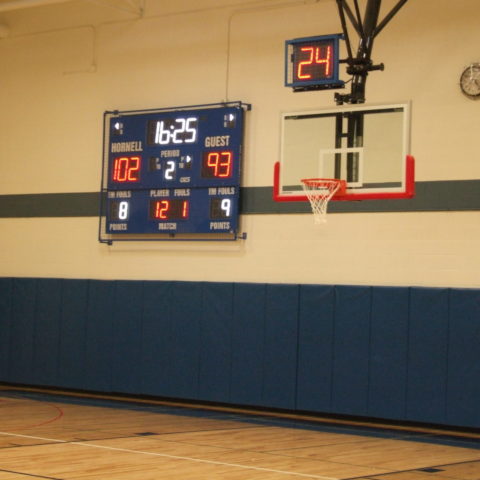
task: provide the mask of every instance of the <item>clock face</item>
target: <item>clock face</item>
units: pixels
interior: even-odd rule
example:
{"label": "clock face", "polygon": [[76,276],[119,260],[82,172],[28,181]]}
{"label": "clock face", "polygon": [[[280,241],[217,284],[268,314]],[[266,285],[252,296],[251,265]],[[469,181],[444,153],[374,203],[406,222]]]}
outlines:
{"label": "clock face", "polygon": [[480,64],[473,63],[464,70],[461,76],[460,80],[460,84],[462,92],[466,95],[471,98],[475,98],[480,97]]}

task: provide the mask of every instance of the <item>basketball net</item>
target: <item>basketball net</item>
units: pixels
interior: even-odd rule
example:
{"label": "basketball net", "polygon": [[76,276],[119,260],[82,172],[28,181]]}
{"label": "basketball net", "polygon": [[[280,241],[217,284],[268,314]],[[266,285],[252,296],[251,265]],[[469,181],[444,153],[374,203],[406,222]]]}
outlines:
{"label": "basketball net", "polygon": [[303,188],[310,203],[314,217],[314,224],[324,224],[326,221],[328,203],[337,193],[344,194],[346,189],[346,184],[345,180],[335,179],[312,178],[314,179],[302,179]]}

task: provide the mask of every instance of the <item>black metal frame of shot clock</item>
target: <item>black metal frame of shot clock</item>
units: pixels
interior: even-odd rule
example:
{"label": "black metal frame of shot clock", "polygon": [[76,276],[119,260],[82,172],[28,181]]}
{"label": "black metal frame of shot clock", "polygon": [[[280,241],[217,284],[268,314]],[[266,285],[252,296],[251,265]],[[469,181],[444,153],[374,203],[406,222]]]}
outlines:
{"label": "black metal frame of shot clock", "polygon": [[[354,13],[346,0],[337,0],[338,9],[348,56],[348,58],[339,62],[347,64],[347,74],[352,75],[351,90],[350,94],[335,94],[335,100],[337,104],[349,103],[356,104],[365,102],[365,93],[367,76],[370,71],[380,70],[384,70],[384,63],[374,64],[371,57],[374,40],[401,8],[406,4],[408,0],[400,0],[384,18],[383,20],[379,22],[379,15],[382,0],[368,0],[365,11],[364,18],[362,19],[359,7],[358,0],[353,0],[354,6]],[[359,44],[356,55],[354,55],[347,26],[347,17],[359,37]]]}
{"label": "black metal frame of shot clock", "polygon": [[[384,18],[379,22],[380,9],[382,0],[367,0],[365,11],[362,19],[358,0],[353,0],[353,10],[347,0],[336,0],[343,34],[338,34],[294,39],[286,42],[285,85],[293,88],[294,92],[302,92],[314,90],[337,89],[344,88],[345,83],[338,78],[339,70],[339,64],[347,64],[346,73],[352,76],[350,93],[346,94],[335,93],[335,101],[339,106],[345,103],[354,104],[364,103],[367,77],[369,72],[384,69],[384,63],[374,64],[371,58],[374,40],[408,0],[400,0]],[[296,66],[302,68],[302,65],[309,68],[317,64],[327,64],[333,74],[325,75],[319,73],[315,74],[311,71],[303,78],[298,78],[292,73]],[[348,25],[347,18],[360,39],[357,50],[354,55]],[[347,52],[347,58],[339,59],[338,42],[341,39],[345,41]],[[323,48],[333,52],[332,57],[328,56],[328,60],[318,53]],[[306,58],[298,58],[302,53],[307,54]],[[328,43],[328,47],[321,46]]]}

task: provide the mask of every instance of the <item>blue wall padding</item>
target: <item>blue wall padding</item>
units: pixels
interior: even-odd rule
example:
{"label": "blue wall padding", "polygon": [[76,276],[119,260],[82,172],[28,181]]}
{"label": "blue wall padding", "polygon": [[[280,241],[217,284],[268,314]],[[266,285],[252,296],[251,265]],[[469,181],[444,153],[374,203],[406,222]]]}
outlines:
{"label": "blue wall padding", "polygon": [[88,381],[85,376],[86,350],[86,323],[88,303],[88,296],[89,282],[85,280],[70,280],[62,282],[61,315],[61,322],[59,330],[60,342],[59,341],[58,375],[56,384],[61,385],[67,388],[78,389],[86,389]]}
{"label": "blue wall padding", "polygon": [[141,367],[142,377],[142,385],[141,392],[150,395],[175,396],[175,390],[170,386],[173,382],[169,370],[170,363],[176,356],[170,340],[172,327],[168,311],[170,300],[170,294],[172,287],[171,282],[157,282],[149,281],[143,283],[143,309]]}
{"label": "blue wall padding", "polygon": [[36,293],[34,332],[33,357],[33,374],[36,382],[48,386],[55,386],[57,379],[57,375],[59,352],[60,321],[61,309],[61,295],[62,281],[58,279],[46,279],[36,282]]}
{"label": "blue wall padding", "polygon": [[0,283],[0,382],[133,394],[322,413],[344,414],[393,420],[423,422],[479,428],[480,421],[480,290],[470,289],[262,284],[159,281],[126,281],[14,278],[1,278]]}
{"label": "blue wall padding", "polygon": [[246,405],[263,405],[262,394],[263,390],[264,368],[265,307],[266,285],[260,284],[236,284],[234,292],[233,311],[232,341],[231,394],[231,402]]}
{"label": "blue wall padding", "polygon": [[142,306],[143,286],[142,282],[128,281],[117,281],[115,287],[112,316],[115,320],[112,330],[112,355],[115,360],[111,364],[112,368],[111,375],[111,390],[120,391],[127,393],[134,393],[140,391],[141,385],[142,319]]}
{"label": "blue wall padding", "polygon": [[332,411],[344,414],[359,415],[366,415],[368,410],[368,390],[370,323],[371,287],[356,287],[340,286],[336,288],[335,309],[335,325],[332,394]]}
{"label": "blue wall padding", "polygon": [[446,417],[447,366],[448,356],[448,306],[449,300],[448,289],[415,288],[411,290],[410,303],[409,346],[407,396],[407,415],[409,419],[434,423],[442,423]]}
{"label": "blue wall padding", "polygon": [[369,379],[368,383],[369,389],[368,414],[393,419],[405,419],[406,405],[407,372],[409,313],[409,289],[389,287],[373,287],[372,292],[370,330]]}
{"label": "blue wall padding", "polygon": [[266,289],[264,344],[264,368],[262,404],[271,407],[287,409],[295,409],[296,403],[297,346],[298,314],[298,285],[268,285]]}
{"label": "blue wall padding", "polygon": [[332,412],[332,390],[335,320],[335,287],[330,286],[300,285],[298,320],[298,344],[297,405],[298,410]]}
{"label": "blue wall padding", "polygon": [[8,369],[9,365],[11,320],[12,292],[13,294],[13,281],[9,278],[0,278],[0,379],[9,379],[9,374]]}
{"label": "blue wall padding", "polygon": [[198,399],[225,403],[230,401],[231,360],[233,309],[233,283],[205,283],[203,290],[203,306],[202,310],[199,342],[200,346],[198,394]]}
{"label": "blue wall padding", "polygon": [[200,327],[202,315],[202,283],[172,282],[170,302],[168,306],[168,315],[171,326],[169,370],[171,391],[177,397],[191,399],[196,399],[198,395],[199,365],[200,357]]}
{"label": "blue wall padding", "polygon": [[450,321],[449,326],[447,397],[447,423],[452,424],[467,425],[473,423],[478,426],[480,425],[480,312],[480,291],[472,290],[461,290],[451,289],[449,303],[449,316],[456,321]]}
{"label": "blue wall padding", "polygon": [[38,383],[33,373],[34,367],[34,349],[36,292],[37,280],[26,278],[15,278],[13,282],[10,333],[9,378],[21,383]]}
{"label": "blue wall padding", "polygon": [[112,362],[119,360],[112,355],[114,334],[114,328],[116,328],[117,319],[114,319],[114,306],[115,282],[96,280],[89,280],[87,315],[85,320],[86,324],[84,385],[92,390],[107,391],[111,390],[111,380]]}

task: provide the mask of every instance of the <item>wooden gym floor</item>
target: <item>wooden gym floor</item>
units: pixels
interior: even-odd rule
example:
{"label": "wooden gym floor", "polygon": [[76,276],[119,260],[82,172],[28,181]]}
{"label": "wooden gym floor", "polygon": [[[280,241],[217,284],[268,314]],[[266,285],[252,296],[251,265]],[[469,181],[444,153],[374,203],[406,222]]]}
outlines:
{"label": "wooden gym floor", "polygon": [[3,386],[0,391],[0,480],[160,480],[297,480],[308,479],[331,480],[480,480],[480,434],[386,428],[283,416],[251,415],[242,412],[199,409],[156,403],[71,395],[64,392],[46,392]]}

